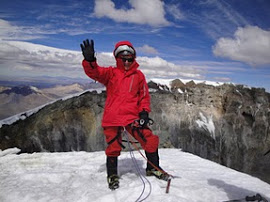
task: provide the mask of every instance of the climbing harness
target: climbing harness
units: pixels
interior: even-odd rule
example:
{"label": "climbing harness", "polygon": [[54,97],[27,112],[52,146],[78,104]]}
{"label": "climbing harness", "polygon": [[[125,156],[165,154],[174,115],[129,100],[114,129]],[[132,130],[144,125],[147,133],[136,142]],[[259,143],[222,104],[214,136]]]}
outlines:
{"label": "climbing harness", "polygon": [[[132,134],[133,138],[135,135],[135,131],[136,131],[140,138],[145,142],[147,141],[143,135],[142,130],[151,130],[147,127],[142,127],[143,123],[144,125],[144,120],[142,119],[139,120],[136,120],[131,124],[130,125],[132,129]],[[120,146],[124,149],[127,148],[121,143],[120,139],[122,138],[122,127],[118,127],[118,130],[116,136],[107,143],[109,145],[115,141],[117,141]],[[150,117],[149,120],[149,125],[152,125],[154,122]],[[122,142],[127,142],[127,140],[122,140]],[[133,142],[136,143],[140,143],[138,142]]]}

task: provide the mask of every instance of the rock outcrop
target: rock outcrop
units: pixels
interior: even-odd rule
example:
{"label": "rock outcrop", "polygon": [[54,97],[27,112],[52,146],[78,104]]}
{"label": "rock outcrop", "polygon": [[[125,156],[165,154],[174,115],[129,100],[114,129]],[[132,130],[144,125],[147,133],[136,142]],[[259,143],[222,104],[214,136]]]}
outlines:
{"label": "rock outcrop", "polygon": [[[270,94],[259,88],[248,88],[226,84],[214,87],[209,85],[191,82],[184,84],[179,80],[174,80],[169,87],[152,82],[148,84],[151,89],[152,109],[150,116],[156,122],[151,128],[160,138],[160,147],[170,147],[181,148],[185,151],[190,152],[229,167],[258,177],[270,184],[270,154],[264,155],[270,148]],[[38,112],[24,119],[9,125],[3,125],[0,131],[0,150],[12,147],[19,147],[23,152],[58,151],[95,151],[102,150],[106,147],[101,126],[102,113],[106,96],[105,92],[99,94],[95,92],[88,92],[64,101],[60,100],[43,108]]]}

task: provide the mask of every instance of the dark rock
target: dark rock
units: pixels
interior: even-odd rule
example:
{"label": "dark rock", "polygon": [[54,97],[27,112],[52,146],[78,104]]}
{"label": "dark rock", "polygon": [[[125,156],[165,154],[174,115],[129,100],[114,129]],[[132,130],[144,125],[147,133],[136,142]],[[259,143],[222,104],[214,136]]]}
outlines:
{"label": "dark rock", "polygon": [[148,84],[149,90],[150,88],[158,90],[159,89],[157,84],[152,81],[148,82]]}

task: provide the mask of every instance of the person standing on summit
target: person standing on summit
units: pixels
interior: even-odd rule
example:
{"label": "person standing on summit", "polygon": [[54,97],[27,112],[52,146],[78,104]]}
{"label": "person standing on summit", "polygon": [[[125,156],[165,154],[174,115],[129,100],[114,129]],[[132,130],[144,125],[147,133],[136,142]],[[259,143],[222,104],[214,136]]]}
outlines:
{"label": "person standing on summit", "polygon": [[[87,76],[105,85],[106,87],[107,99],[106,99],[102,122],[102,126],[104,130],[106,141],[108,145],[105,151],[107,157],[106,161],[107,175],[107,180],[109,188],[113,190],[119,188],[119,178],[117,170],[117,158],[120,154],[121,150],[122,134],[123,130],[127,130],[141,145],[145,152],[148,160],[146,170],[146,176],[155,176],[160,179],[167,180],[169,175],[160,168],[159,163],[158,147],[159,143],[159,137],[153,134],[148,125],[149,121],[150,103],[150,97],[145,77],[143,73],[138,69],[139,65],[136,61],[136,52],[132,44],[128,41],[121,41],[116,44],[113,53],[116,60],[116,67],[102,67],[97,64],[94,48],[94,40],[89,41],[88,39],[81,44],[80,44],[84,60],[82,61],[82,65]],[[136,121],[138,123],[136,127],[134,126]]]}

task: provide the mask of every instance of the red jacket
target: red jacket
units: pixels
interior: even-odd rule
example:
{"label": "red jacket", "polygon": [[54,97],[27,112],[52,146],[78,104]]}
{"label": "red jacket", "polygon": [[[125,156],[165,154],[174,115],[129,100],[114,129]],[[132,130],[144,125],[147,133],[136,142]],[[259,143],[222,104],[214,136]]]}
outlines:
{"label": "red jacket", "polygon": [[139,118],[138,115],[143,109],[149,112],[151,111],[150,106],[150,98],[147,84],[145,78],[144,74],[138,69],[139,65],[134,59],[134,61],[128,71],[125,71],[123,63],[121,59],[116,58],[117,67],[100,67],[95,61],[90,63],[84,59],[82,63],[85,73],[91,78],[105,85],[106,86],[107,96],[103,117],[102,124],[103,127],[108,126],[125,126],[131,123]]}

